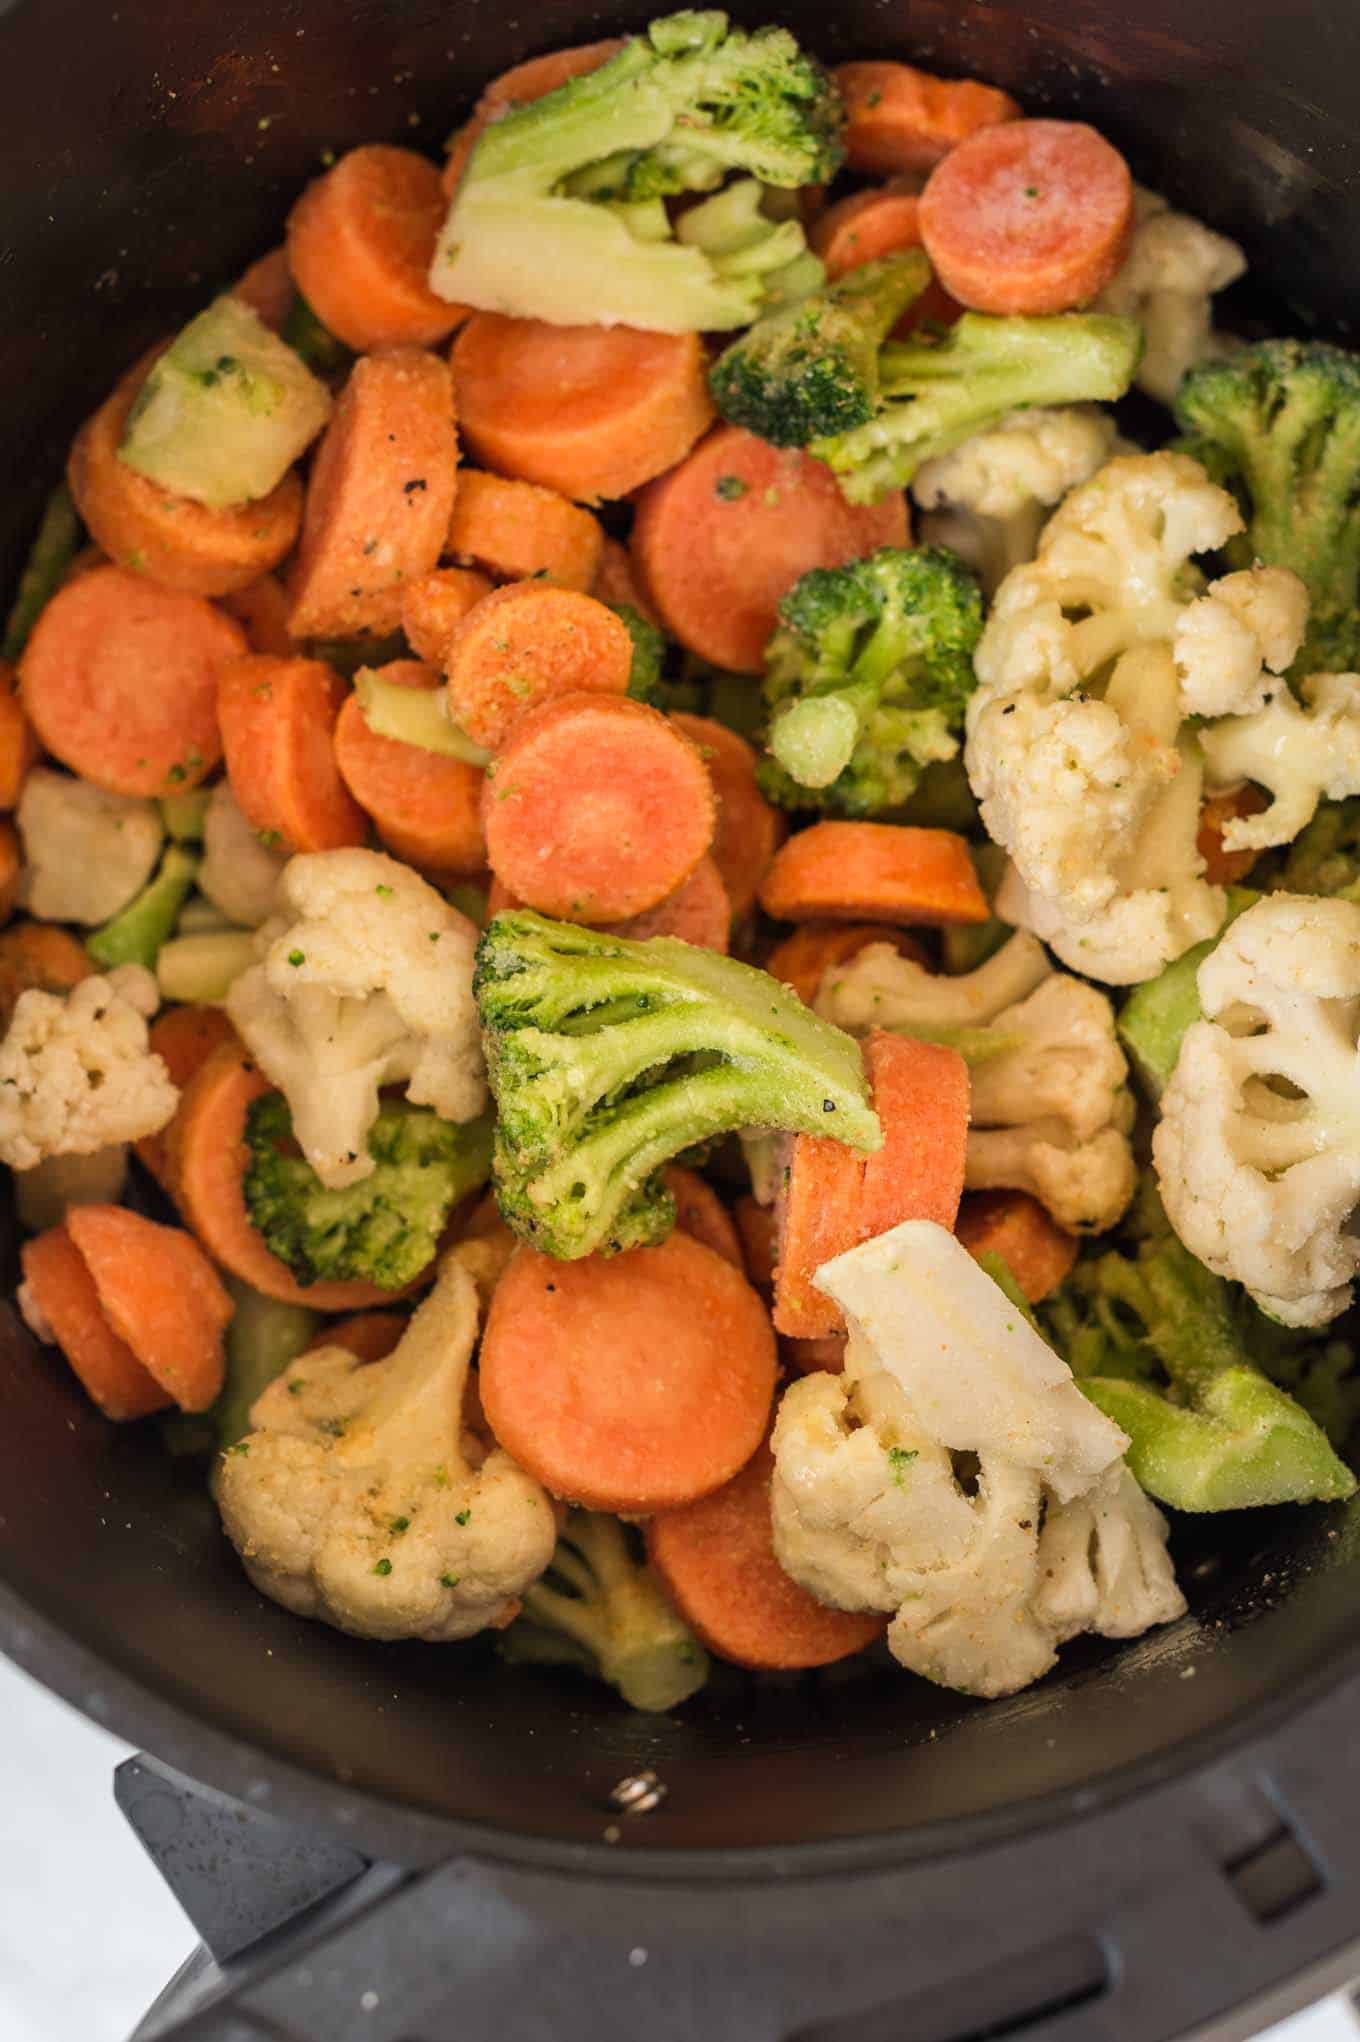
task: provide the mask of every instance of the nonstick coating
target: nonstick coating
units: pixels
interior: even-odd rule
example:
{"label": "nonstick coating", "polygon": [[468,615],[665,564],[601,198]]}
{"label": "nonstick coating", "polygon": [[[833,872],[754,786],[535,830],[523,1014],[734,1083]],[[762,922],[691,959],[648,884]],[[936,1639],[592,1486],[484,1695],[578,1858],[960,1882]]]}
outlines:
{"label": "nonstick coating", "polygon": [[[639,1718],[587,1683],[503,1670],[481,1649],[366,1646],[292,1619],[250,1591],[223,1541],[195,1470],[165,1460],[152,1430],[109,1427],[7,1313],[0,1336],[0,1604],[11,1648],[124,1733],[159,1741],[185,1768],[239,1787],[254,1753],[262,1789],[285,1778],[320,1815],[342,1805],[359,1839],[392,1855],[429,1855],[432,1837],[484,1829],[561,1844],[599,1841],[608,1787],[643,1764],[655,1766],[671,1789],[663,1812],[636,1839],[660,1850],[875,1840],[877,1849],[909,1850],[1048,1819],[1181,1765],[1343,1670],[1355,1647],[1360,1561],[1353,1512],[1285,1511],[1182,1527],[1177,1538],[1194,1616],[1130,1649],[1080,1646],[1038,1690],[983,1708],[861,1665],[786,1682],[726,1677],[675,1721]],[[328,150],[382,137],[437,150],[486,76],[528,54],[636,25],[641,16],[559,0],[500,7],[449,0],[225,0],[215,6],[146,0],[0,0],[0,132],[3,136],[0,555],[12,570],[73,428],[136,353],[277,239],[285,207]],[[831,11],[784,0],[778,14],[825,56],[900,55],[1002,82],[1033,107],[1087,115],[1127,149],[1137,174],[1241,237],[1282,301],[1341,331],[1360,258],[1354,82],[1360,57],[1360,10],[1326,1],[1030,0],[1019,6],[843,0]]]}

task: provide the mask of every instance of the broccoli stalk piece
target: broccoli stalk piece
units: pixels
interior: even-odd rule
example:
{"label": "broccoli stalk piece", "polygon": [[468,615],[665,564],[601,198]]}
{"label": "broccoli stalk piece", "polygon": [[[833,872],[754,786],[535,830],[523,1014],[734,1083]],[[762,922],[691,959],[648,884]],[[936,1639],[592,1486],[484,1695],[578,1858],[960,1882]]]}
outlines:
{"label": "broccoli stalk piece", "polygon": [[1308,631],[1292,672],[1351,671],[1360,657],[1360,355],[1321,342],[1266,340],[1193,368],[1180,386],[1175,406],[1177,420],[1188,437],[1184,447],[1241,500],[1248,525],[1227,549],[1233,567],[1250,567],[1256,560],[1294,570],[1307,585],[1311,604]]}
{"label": "broccoli stalk piece", "polygon": [[475,981],[490,1080],[497,1103],[495,1170],[500,1208],[511,1229],[551,1256],[565,1260],[656,1242],[672,1229],[675,1207],[658,1174],[661,1165],[690,1147],[743,1128],[757,1127],[831,1135],[865,1151],[882,1145],[857,1045],[762,971],[668,937],[639,942],[552,921],[526,910],[495,916],[479,944]]}
{"label": "broccoli stalk piece", "polygon": [[50,494],[19,580],[14,600],[6,622],[0,652],[6,660],[18,660],[44,607],[60,587],[81,544],[82,528],[67,485],[61,482]]}
{"label": "broccoli stalk piece", "polygon": [[635,1709],[652,1713],[669,1710],[699,1691],[709,1676],[708,1657],[663,1594],[650,1570],[636,1557],[626,1528],[615,1518],[573,1508],[546,1574],[522,1594],[524,1613],[503,1635],[501,1655],[514,1664],[573,1665],[609,1683]]}
{"label": "broccoli stalk piece", "polygon": [[1312,896],[1337,897],[1360,902],[1360,798],[1323,803],[1290,848],[1277,884],[1284,891]]}
{"label": "broccoli stalk piece", "polygon": [[902,804],[913,794],[925,765],[956,756],[966,703],[975,685],[972,657],[983,623],[978,584],[956,558],[942,549],[886,549],[842,567],[813,569],[799,580],[779,604],[779,625],[767,647],[764,697],[771,719],[767,741],[774,760],[762,762],[761,783],[766,796],[784,808],[816,808],[847,816],[870,816]]}
{"label": "broccoli stalk piece", "polygon": [[879,357],[880,398],[873,418],[849,430],[813,440],[810,451],[833,468],[849,501],[866,504],[907,485],[923,461],[945,453],[1007,413],[1023,407],[1117,400],[1128,389],[1138,362],[1142,331],[1134,321],[1096,314],[1067,314],[1048,317],[999,317],[966,312],[944,336],[921,333],[904,342],[887,342]]}
{"label": "broccoli stalk piece", "polygon": [[201,861],[197,853],[174,841],[166,850],[156,873],[130,903],[87,938],[86,947],[98,963],[107,967],[132,963],[154,970],[160,951],[174,933],[180,912],[194,885]]}
{"label": "broccoli stalk piece", "polygon": [[930,264],[921,250],[914,249],[900,255],[859,265],[821,292],[765,316],[752,330],[727,348],[710,370],[710,389],[722,417],[779,446],[800,446],[869,423],[878,409],[880,351],[893,327],[930,281]]}
{"label": "broccoli stalk piece", "polygon": [[400,1289],[415,1279],[433,1260],[452,1206],[488,1181],[491,1165],[490,1114],[463,1125],[451,1124],[429,1108],[386,1106],[369,1132],[368,1148],[376,1166],[368,1177],[340,1189],[327,1189],[307,1162],[292,1149],[292,1120],[283,1095],[269,1092],[254,1102],[247,1116],[246,1140],[250,1155],[243,1185],[249,1215],[269,1246],[304,1286],[320,1280],[366,1279],[386,1289]]}
{"label": "broccoli stalk piece", "polygon": [[632,656],[627,693],[635,699],[651,704],[658,704],[665,693],[663,674],[666,643],[663,633],[630,604],[609,604],[628,631],[632,644]]}
{"label": "broccoli stalk piece", "polygon": [[[761,186],[789,189],[827,181],[839,163],[840,102],[834,86],[784,29],[730,29],[725,13],[688,11],[656,20],[607,63],[489,125],[477,141],[441,234],[429,278],[435,292],[453,302],[559,323],[625,324],[663,332],[714,331],[746,325],[771,301],[821,281],[797,219],[772,219],[761,204]],[[690,191],[716,194],[672,223],[664,200]],[[734,173],[742,184],[720,190]]]}
{"label": "broccoli stalk piece", "polygon": [[1171,1233],[1159,1208],[1143,1208],[1144,1238],[1127,1252],[1116,1249],[1083,1261],[1043,1311],[1051,1336],[1089,1398],[1130,1436],[1128,1463],[1140,1485],[1160,1502],[1185,1511],[1204,1512],[1348,1498],[1357,1484],[1312,1416],[1258,1366],[1252,1355],[1249,1312],[1225,1281],[1205,1269]]}

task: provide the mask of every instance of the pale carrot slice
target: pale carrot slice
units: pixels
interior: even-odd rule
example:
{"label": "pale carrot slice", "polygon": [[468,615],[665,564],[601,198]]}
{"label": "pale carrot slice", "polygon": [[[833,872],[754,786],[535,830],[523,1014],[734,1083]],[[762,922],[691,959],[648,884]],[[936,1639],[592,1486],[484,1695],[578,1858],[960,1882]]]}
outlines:
{"label": "pale carrot slice", "polygon": [[920,245],[918,189],[914,180],[901,180],[864,190],[832,204],[818,218],[809,236],[810,245],[826,266],[828,277],[835,278],[870,260],[876,260]]}
{"label": "pale carrot slice", "polygon": [[1005,91],[973,79],[946,80],[897,61],[870,60],[849,62],[836,67],[833,73],[846,106],[845,146],[849,167],[868,174],[883,175],[928,171],[958,145],[980,129],[1019,118],[1021,108]]}
{"label": "pale carrot slice", "polygon": [[[234,1029],[222,1008],[188,1004],[165,1008],[152,1022],[149,1032],[149,1049],[163,1060],[175,1087],[182,1089],[212,1053],[224,1043],[236,1041]],[[138,1140],[134,1145],[136,1156],[164,1188],[169,1191],[169,1131],[168,1127]]]}
{"label": "pale carrot slice", "polygon": [[774,1325],[780,1333],[805,1339],[844,1330],[839,1308],[812,1285],[812,1278],[823,1263],[858,1244],[864,1158],[856,1151],[830,1138],[799,1135],[786,1145],[786,1158],[775,1208],[776,1261],[773,1312]]}
{"label": "pale carrot slice", "polygon": [[1207,799],[1201,808],[1197,838],[1197,852],[1205,860],[1204,877],[1209,884],[1223,886],[1238,884],[1248,875],[1261,853],[1253,849],[1228,851],[1223,842],[1224,829],[1231,821],[1263,812],[1269,799],[1256,785],[1248,783],[1236,789]]}
{"label": "pale carrot slice", "polygon": [[963,1189],[970,1092],[967,1064],[955,1049],[875,1030],[864,1043],[865,1066],[884,1136],[883,1147],[864,1158],[858,1238],[872,1239],[909,1220],[928,1221],[953,1230]]}
{"label": "pale carrot slice", "polygon": [[853,924],[810,922],[795,929],[766,959],[764,969],[789,987],[810,1007],[815,1001],[824,976],[833,965],[846,963],[871,943],[890,943],[897,952],[924,966],[928,961],[923,947],[907,933],[876,924]]}
{"label": "pale carrot slice", "polygon": [[447,532],[457,481],[458,448],[450,371],[438,356],[412,348],[397,348],[356,361],[313,460],[299,547],[288,581],[294,638],[385,636],[399,629],[404,585],[435,567]]}
{"label": "pale carrot slice", "polygon": [[232,592],[219,599],[220,607],[242,627],[250,651],[282,658],[292,657],[300,650],[289,629],[291,605],[282,585],[274,575],[264,575],[241,590]]}
{"label": "pale carrot slice", "polygon": [[549,702],[521,725],[487,774],[482,801],[489,867],[511,892],[549,916],[593,923],[616,923],[641,914],[674,893],[695,869],[712,841],[716,813],[712,786],[697,748],[659,712],[626,696],[572,695]]}
{"label": "pale carrot slice", "polygon": [[298,289],[324,326],[357,353],[399,346],[428,346],[445,337],[468,311],[433,294],[427,279],[448,204],[437,168],[425,158],[409,150],[378,144],[352,148],[305,190],[288,217],[287,258]]}
{"label": "pale carrot slice", "polygon": [[921,238],[942,286],[965,307],[993,314],[1054,314],[1085,304],[1113,277],[1125,258],[1133,230],[1133,185],[1127,162],[1096,130],[1083,124],[1049,120],[1019,120],[981,129],[949,154],[932,173],[920,200]]}
{"label": "pale carrot slice", "polygon": [[127,795],[161,795],[190,789],[203,780],[223,756],[217,716],[217,675],[221,665],[246,651],[241,628],[206,599],[159,586],[123,568],[104,565],[63,586],[42,611],[25,651],[20,671],[24,707],[40,741],[52,755],[95,784]]}
{"label": "pale carrot slice", "polygon": [[611,932],[638,942],[659,936],[668,936],[727,955],[729,947],[732,916],[730,901],[713,855],[705,855],[680,887],[650,910],[611,926]]}
{"label": "pale carrot slice", "polygon": [[669,1165],[663,1172],[665,1184],[676,1201],[676,1226],[720,1256],[745,1274],[745,1261],[736,1225],[715,1190],[697,1173],[677,1165]]}
{"label": "pale carrot slice", "polygon": [[393,1312],[373,1311],[354,1315],[326,1324],[303,1353],[338,1347],[343,1348],[366,1365],[386,1359],[393,1351],[410,1324],[408,1317]]}
{"label": "pale carrot slice", "polygon": [[18,690],[16,669],[9,661],[0,660],[0,810],[10,811],[17,806],[25,778],[39,751],[38,741],[24,710]]}
{"label": "pale carrot slice", "polygon": [[1005,1264],[1029,1302],[1038,1303],[1064,1282],[1075,1264],[1079,1246],[1077,1239],[1058,1227],[1041,1204],[1027,1193],[1013,1189],[968,1193],[963,1199],[955,1227],[958,1237],[974,1256],[997,1255]]}
{"label": "pale carrot slice", "polygon": [[602,552],[603,532],[595,516],[557,493],[528,483],[469,469],[461,475],[443,551],[502,581],[540,577],[569,588],[587,591],[594,581]]}
{"label": "pale carrot slice", "polygon": [[769,1508],[774,1460],[764,1444],[743,1470],[721,1489],[679,1509],[666,1510],[650,1520],[646,1532],[648,1558],[682,1617],[710,1651],[738,1665],[757,1670],[809,1668],[829,1664],[861,1651],[882,1634],[888,1619],[876,1613],[849,1613],[824,1606],[784,1572],[775,1556]]}
{"label": "pale carrot slice", "polygon": [[244,303],[273,331],[280,332],[289,315],[296,294],[286,247],[279,246],[252,263],[232,287],[230,295]]}
{"label": "pale carrot slice", "polygon": [[740,735],[714,719],[676,711],[671,720],[698,746],[712,781],[717,805],[717,820],[712,854],[727,893],[733,919],[744,918],[754,903],[759,885],[787,831],[786,818],[763,798],[756,779],[756,751]]}
{"label": "pale carrot slice", "polygon": [[401,607],[401,628],[416,657],[442,670],[455,630],[475,605],[492,592],[492,582],[478,571],[456,567],[442,567],[404,586]]}
{"label": "pale carrot slice", "polygon": [[775,1266],[775,1216],[772,1207],[760,1205],[752,1195],[744,1194],[735,1202],[734,1217],[743,1250],[744,1264],[749,1281],[765,1296],[773,1290]]}
{"label": "pale carrot slice", "polygon": [[30,988],[61,994],[100,969],[73,935],[57,925],[26,921],[0,931],[0,1032],[7,1030],[20,994]]}
{"label": "pale carrot slice", "polygon": [[908,538],[906,506],[902,492],[891,492],[872,506],[850,506],[829,468],[798,449],[778,449],[737,427],[723,424],[705,437],[683,461],[640,491],[631,542],[633,566],[664,628],[698,656],[731,671],[757,673],[777,617],[777,603],[806,571],[818,566],[836,566],[885,546],[903,546]]}
{"label": "pale carrot slice", "polygon": [[628,606],[659,629],[660,624],[637,580],[627,548],[618,541],[606,538],[603,543],[598,566],[589,592],[599,600],[614,606]]}
{"label": "pale carrot slice", "polygon": [[513,583],[493,592],[471,610],[455,630],[446,657],[449,710],[454,719],[475,742],[497,752],[525,718],[551,701],[588,692],[624,696],[628,690],[633,654],[631,635],[614,610],[577,590],[530,580]]}
{"label": "pale carrot slice", "polygon": [[23,1279],[54,1340],[90,1398],[107,1418],[117,1421],[136,1420],[166,1408],[174,1401],[112,1328],[100,1304],[93,1277],[63,1223],[25,1242],[19,1252]]}
{"label": "pale carrot slice", "polygon": [[[365,719],[357,696],[351,694],[343,703],[335,729],[335,762],[342,780],[393,855],[434,875],[467,877],[484,870],[486,860],[481,821],[482,771],[473,765],[373,731]],[[378,669],[383,678],[432,689],[439,685],[435,670],[413,661]]]}
{"label": "pale carrot slice", "polygon": [[760,904],[774,919],[798,922],[820,919],[942,926],[986,921],[989,913],[965,840],[954,832],[880,823],[825,821],[792,836],[776,854],[760,888]]}
{"label": "pale carrot slice", "polygon": [[76,435],[67,467],[67,481],[81,517],[99,547],[113,561],[165,587],[204,597],[220,596],[246,586],[276,566],[293,546],[302,519],[302,487],[292,470],[263,500],[228,509],[211,509],[186,497],[174,495],[124,463],[118,454],[128,415],[160,347],[138,363]]}
{"label": "pale carrot slice", "polygon": [[340,777],[334,750],[335,726],[346,691],[338,676],[320,661],[251,655],[229,661],[219,669],[217,707],[228,774],[238,805],[253,828],[294,852],[326,850],[365,843],[368,820]]}
{"label": "pale carrot slice", "polygon": [[483,312],[472,317],[456,338],[452,357],[461,427],[472,455],[487,467],[590,504],[622,498],[679,462],[713,421],[716,412],[707,389],[707,353],[699,334],[666,334],[623,327],[563,326]]}
{"label": "pale carrot slice", "polygon": [[775,1381],[775,1343],[764,1308],[739,1271],[712,1250],[679,1230],[658,1246],[563,1263],[522,1247],[512,1260],[492,1299],[480,1353],[480,1389],[488,1421],[499,1444],[555,1495],[595,1508],[636,1513],[672,1507],[721,1486],[749,1459],[765,1433]]}
{"label": "pale carrot slice", "polygon": [[123,1206],[91,1204],[72,1207],[63,1225],[90,1272],[101,1308],[114,1332],[126,1342],[148,1373],[187,1411],[205,1411],[219,1395],[225,1375],[224,1332],[232,1316],[233,1302],[197,1241],[180,1228],[156,1223]]}

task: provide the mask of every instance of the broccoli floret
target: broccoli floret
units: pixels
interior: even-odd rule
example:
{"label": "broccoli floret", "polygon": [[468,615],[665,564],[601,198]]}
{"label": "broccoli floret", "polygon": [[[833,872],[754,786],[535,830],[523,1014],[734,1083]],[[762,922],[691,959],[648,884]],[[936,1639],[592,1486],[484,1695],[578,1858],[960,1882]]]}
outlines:
{"label": "broccoli floret", "polygon": [[815,808],[846,816],[871,816],[904,803],[915,790],[925,765],[956,756],[966,703],[975,685],[972,657],[983,624],[979,585],[953,555],[939,548],[885,549],[843,567],[811,569],[779,603],[779,625],[767,646],[764,697],[771,718],[767,741],[774,759],[761,762],[761,784],[768,798],[785,808]]}
{"label": "broccoli floret", "polygon": [[620,603],[609,605],[625,626],[632,642],[632,659],[627,693],[636,699],[651,704],[657,704],[664,692],[663,671],[666,643],[663,633],[629,604]]}
{"label": "broccoli floret", "polygon": [[718,358],[710,373],[710,389],[722,417],[779,446],[805,446],[814,440],[845,432],[872,420],[879,404],[879,353],[890,331],[930,281],[930,265],[923,252],[914,249],[901,255],[859,265],[817,294],[766,316]]}
{"label": "broccoli floret", "polygon": [[1278,886],[1287,892],[1360,901],[1360,797],[1322,804],[1289,849],[1279,875]]}
{"label": "broccoli floret", "polygon": [[662,1164],[698,1143],[750,1126],[834,1136],[859,1149],[876,1149],[881,1143],[857,1045],[766,974],[726,957],[667,937],[638,942],[552,921],[526,910],[497,915],[480,941],[475,981],[489,1074],[497,1105],[495,1171],[501,1211],[513,1230],[551,1256],[568,1259],[655,1242],[672,1229],[675,1206],[658,1173]]}
{"label": "broccoli floret", "polygon": [[[1123,1245],[1080,1260],[1067,1282],[1040,1310],[1054,1345],[1064,1355],[1087,1396],[1130,1435],[1129,1466],[1145,1491],[1172,1508],[1200,1512],[1349,1498],[1357,1484],[1308,1410],[1274,1382],[1257,1362],[1262,1319],[1241,1293],[1200,1264],[1173,1235],[1155,1197],[1142,1198]],[[1295,1382],[1302,1381],[1305,1366],[1294,1353]]]}
{"label": "broccoli floret", "polygon": [[1139,358],[1142,331],[1134,321],[1096,314],[1067,314],[1048,317],[999,317],[966,312],[943,336],[923,333],[903,342],[888,341],[879,356],[880,399],[873,419],[846,432],[812,441],[811,452],[834,469],[850,502],[867,503],[906,485],[924,460],[944,454],[1009,411],[1032,406],[1115,400],[1128,390]]}
{"label": "broccoli floret", "polygon": [[[626,324],[661,331],[716,331],[742,326],[795,289],[811,289],[822,279],[797,218],[770,218],[762,204],[762,187],[785,189],[826,182],[840,162],[841,104],[833,84],[783,28],[730,29],[725,13],[682,12],[654,22],[607,63],[487,126],[475,145],[440,238],[429,278],[434,291],[453,302],[558,323]],[[715,195],[671,221],[664,200],[694,191]]]}
{"label": "broccoli floret", "polygon": [[393,1291],[412,1281],[432,1262],[452,1206],[487,1181],[491,1167],[491,1124],[489,1114],[461,1126],[446,1121],[429,1108],[385,1107],[369,1132],[368,1147],[376,1166],[367,1178],[339,1190],[325,1188],[306,1160],[292,1150],[292,1122],[286,1099],[268,1092],[251,1105],[245,1136],[251,1157],[243,1183],[248,1213],[272,1252],[285,1262],[303,1286],[322,1280],[366,1279]]}
{"label": "broccoli floret", "polygon": [[708,1657],[678,1615],[637,1553],[635,1537],[615,1518],[572,1509],[546,1574],[522,1594],[523,1614],[502,1637],[502,1656],[514,1664],[573,1665],[611,1684],[633,1708],[651,1713],[671,1709],[697,1692],[709,1677]]}
{"label": "broccoli floret", "polygon": [[1189,451],[1240,498],[1248,525],[1227,549],[1233,567],[1250,567],[1256,560],[1294,570],[1307,585],[1311,604],[1308,631],[1293,672],[1350,671],[1360,658],[1360,355],[1323,343],[1285,339],[1264,341],[1192,368],[1179,389],[1174,409]]}

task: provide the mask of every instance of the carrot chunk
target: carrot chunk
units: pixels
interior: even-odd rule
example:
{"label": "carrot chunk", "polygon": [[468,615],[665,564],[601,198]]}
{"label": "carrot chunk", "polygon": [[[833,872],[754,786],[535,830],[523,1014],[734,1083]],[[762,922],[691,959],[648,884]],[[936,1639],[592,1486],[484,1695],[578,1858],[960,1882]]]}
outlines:
{"label": "carrot chunk", "polygon": [[23,1280],[62,1353],[88,1395],[105,1416],[117,1422],[138,1419],[166,1408],[174,1401],[111,1326],[102,1308],[91,1272],[63,1223],[25,1242],[20,1252]]}
{"label": "carrot chunk", "polygon": [[282,585],[274,575],[265,575],[241,589],[219,598],[219,606],[242,627],[250,651],[282,658],[294,656],[300,649],[289,631],[290,603]]}
{"label": "carrot chunk", "polygon": [[17,806],[25,778],[39,751],[38,741],[23,707],[18,690],[16,670],[9,661],[0,660],[0,810],[10,811]]}
{"label": "carrot chunk", "polygon": [[829,206],[817,220],[809,236],[810,245],[821,258],[831,279],[841,276],[860,265],[920,245],[919,201],[914,181],[904,180],[858,192]]}
{"label": "carrot chunk", "polygon": [[763,798],[756,779],[756,753],[744,738],[714,719],[677,711],[671,720],[698,746],[712,781],[718,808],[712,855],[729,898],[732,918],[741,919],[751,910],[760,884],[786,832],[786,819]]}
{"label": "carrot chunk", "polygon": [[668,1165],[662,1175],[675,1200],[677,1227],[712,1250],[745,1274],[745,1261],[736,1225],[715,1190],[697,1173],[677,1165]]}
{"label": "carrot chunk", "polygon": [[622,620],[605,605],[576,590],[535,581],[520,581],[494,591],[466,615],[453,634],[446,662],[450,714],[471,739],[498,752],[526,717],[550,701],[587,692],[623,696],[628,690],[632,661],[632,640]]}
{"label": "carrot chunk", "polygon": [[1054,1223],[1043,1206],[1026,1192],[1011,1190],[968,1193],[962,1201],[956,1226],[958,1237],[974,1256],[992,1253],[1002,1258],[1029,1302],[1038,1303],[1063,1283],[1075,1264],[1079,1242]]}
{"label": "carrot chunk", "polygon": [[593,515],[556,492],[525,482],[469,469],[460,476],[444,551],[502,581],[539,577],[582,592],[592,587],[603,548],[603,531]]}
{"label": "carrot chunk", "polygon": [[7,1030],[20,994],[32,988],[62,994],[84,979],[99,969],[81,944],[69,931],[52,924],[26,921],[0,931],[0,1032]]}
{"label": "carrot chunk", "polygon": [[[383,844],[396,856],[426,872],[442,876],[471,876],[484,869],[486,861],[481,822],[482,771],[473,765],[373,731],[365,719],[357,696],[347,696],[335,727],[335,763],[348,792],[370,818]],[[379,669],[383,678],[432,689],[439,683],[435,671],[416,662],[402,662]]]}
{"label": "carrot chunk", "polygon": [[280,246],[270,251],[250,265],[231,288],[230,295],[244,303],[273,331],[280,332],[288,317],[296,293],[286,247]]}
{"label": "carrot chunk", "polygon": [[606,538],[603,543],[598,566],[589,592],[599,600],[614,606],[628,606],[659,629],[660,624],[637,580],[627,548],[618,541]]}
{"label": "carrot chunk", "polygon": [[909,1220],[925,1220],[953,1230],[963,1189],[970,1092],[967,1065],[955,1049],[874,1030],[864,1044],[865,1063],[884,1136],[883,1147],[864,1158],[858,1235],[862,1241],[876,1237]]}
{"label": "carrot chunk", "polygon": [[[149,1049],[163,1059],[172,1081],[181,1090],[212,1053],[225,1042],[235,1042],[235,1031],[222,1008],[187,1004],[165,1008],[149,1026]],[[162,1129],[135,1142],[135,1154],[163,1187],[169,1191],[168,1129]]]}
{"label": "carrot chunk", "polygon": [[252,827],[295,852],[324,850],[365,843],[367,819],[341,778],[335,757],[334,733],[345,689],[336,673],[319,661],[250,655],[226,662],[218,676],[218,714],[228,774],[238,804]]}
{"label": "carrot chunk", "polygon": [[1207,799],[1201,808],[1197,838],[1197,851],[1205,862],[1204,877],[1209,884],[1224,886],[1238,884],[1248,875],[1260,854],[1254,849],[1227,851],[1223,841],[1224,828],[1231,821],[1263,812],[1269,800],[1256,785],[1248,783],[1236,789]]}
{"label": "carrot chunk", "polygon": [[810,922],[797,928],[766,958],[765,970],[791,988],[809,1006],[814,1004],[825,973],[834,965],[847,962],[871,943],[889,943],[902,955],[924,965],[927,960],[922,946],[907,934],[878,924],[851,924]]}
{"label": "carrot chunk", "polygon": [[206,1411],[220,1392],[225,1374],[223,1335],[234,1311],[231,1299],[198,1243],[180,1228],[151,1221],[124,1207],[92,1204],[72,1208],[63,1224],[92,1276],[99,1304],[115,1334],[125,1341],[145,1369],[184,1411]]}
{"label": "carrot chunk", "polygon": [[448,205],[437,168],[424,157],[403,148],[367,144],[347,151],[327,172],[308,186],[289,215],[287,235],[288,260],[299,290],[323,324],[345,344],[360,354],[382,348],[431,345],[447,335],[468,311],[433,294],[426,281]]}
{"label": "carrot chunk", "polygon": [[815,920],[870,921],[937,926],[986,921],[989,912],[964,839],[950,831],[877,823],[826,821],[795,834],[777,852],[760,888],[760,904],[774,919],[798,922]]}
{"label": "carrot chunk", "polygon": [[976,80],[945,80],[899,61],[861,60],[840,65],[833,71],[846,105],[845,145],[849,167],[864,173],[889,176],[929,170],[976,131],[1019,118],[1020,106],[1006,92]]}
{"label": "carrot chunk", "polygon": [[479,572],[458,567],[442,567],[406,585],[402,593],[401,628],[416,657],[442,670],[455,630],[475,605],[492,592],[492,582]]}

